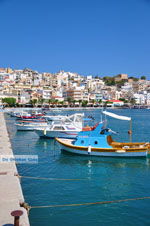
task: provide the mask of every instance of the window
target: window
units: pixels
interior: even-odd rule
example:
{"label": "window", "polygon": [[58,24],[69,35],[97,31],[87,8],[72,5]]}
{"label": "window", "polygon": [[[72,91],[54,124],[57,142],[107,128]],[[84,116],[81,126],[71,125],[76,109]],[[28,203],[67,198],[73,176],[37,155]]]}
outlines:
{"label": "window", "polygon": [[52,129],[55,130],[65,130],[63,126],[56,126]]}

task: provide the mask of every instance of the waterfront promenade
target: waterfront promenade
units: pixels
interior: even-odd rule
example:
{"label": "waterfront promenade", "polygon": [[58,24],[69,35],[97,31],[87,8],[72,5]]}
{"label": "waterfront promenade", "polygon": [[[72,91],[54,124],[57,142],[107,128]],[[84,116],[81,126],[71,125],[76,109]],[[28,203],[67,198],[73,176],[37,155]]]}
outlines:
{"label": "waterfront promenade", "polygon": [[4,226],[5,225],[9,225],[14,224],[14,218],[15,217],[11,216],[11,212],[17,210],[22,210],[23,214],[20,218],[20,225],[24,226],[28,226],[29,222],[27,212],[23,207],[20,207],[20,203],[24,202],[24,199],[19,179],[16,175],[18,173],[17,170],[16,166],[14,162],[5,162],[5,164],[2,160],[3,157],[7,155],[13,155],[11,145],[8,134],[4,117],[4,113],[0,112],[0,225]]}

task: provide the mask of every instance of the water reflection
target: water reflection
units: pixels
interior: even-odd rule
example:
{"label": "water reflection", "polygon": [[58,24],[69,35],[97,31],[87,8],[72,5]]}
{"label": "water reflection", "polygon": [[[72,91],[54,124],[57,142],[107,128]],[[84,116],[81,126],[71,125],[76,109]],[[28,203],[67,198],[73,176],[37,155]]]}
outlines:
{"label": "water reflection", "polygon": [[93,164],[94,167],[99,167],[100,165],[104,165],[106,164],[116,168],[123,168],[127,167],[134,168],[141,168],[146,166],[149,167],[150,165],[150,159],[148,158],[128,158],[104,157],[86,156],[77,155],[63,151],[62,150],[62,154],[61,154],[59,159],[60,163],[71,164],[77,164],[86,165],[90,168]]}
{"label": "water reflection", "polygon": [[89,159],[87,164],[88,168],[88,178],[91,179],[92,171],[92,161],[90,160]]}

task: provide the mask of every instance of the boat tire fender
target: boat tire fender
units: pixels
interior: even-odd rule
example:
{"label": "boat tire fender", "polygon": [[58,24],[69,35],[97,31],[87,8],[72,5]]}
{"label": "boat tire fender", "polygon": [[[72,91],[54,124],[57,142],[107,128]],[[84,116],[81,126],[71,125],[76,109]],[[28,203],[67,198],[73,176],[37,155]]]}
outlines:
{"label": "boat tire fender", "polygon": [[88,146],[88,154],[92,153],[91,152],[91,146]]}
{"label": "boat tire fender", "polygon": [[46,129],[44,129],[44,135],[46,135]]}

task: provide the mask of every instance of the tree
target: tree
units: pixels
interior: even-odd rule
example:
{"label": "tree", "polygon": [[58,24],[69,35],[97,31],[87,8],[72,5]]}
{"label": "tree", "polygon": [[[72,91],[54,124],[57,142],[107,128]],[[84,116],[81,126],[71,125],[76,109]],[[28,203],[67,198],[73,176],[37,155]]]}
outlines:
{"label": "tree", "polygon": [[51,104],[52,103],[52,99],[48,99],[49,109]]}
{"label": "tree", "polygon": [[96,102],[95,98],[94,100],[93,98],[91,101],[93,105],[93,107]]}
{"label": "tree", "polygon": [[124,80],[117,81],[116,84],[118,88],[119,88],[125,84],[126,81],[127,83],[127,80],[123,79]]}
{"label": "tree", "polygon": [[97,103],[102,104],[102,100],[101,99],[97,101],[99,102]]}
{"label": "tree", "polygon": [[54,102],[56,106],[58,106],[56,105],[60,102],[59,101],[58,99],[55,99]]}
{"label": "tree", "polygon": [[60,102],[56,99],[50,99],[48,100],[49,106],[49,108],[51,104],[52,106],[53,107],[58,106],[56,105]]}
{"label": "tree", "polygon": [[106,108],[107,108],[108,103],[109,104],[110,104],[114,103],[110,101],[106,101],[106,103],[105,101],[103,107]]}
{"label": "tree", "polygon": [[129,103],[127,102],[129,101],[124,98],[119,98],[119,100],[124,102],[125,103]]}
{"label": "tree", "polygon": [[141,79],[142,80],[146,80],[146,76],[141,76],[140,80]]}
{"label": "tree", "polygon": [[127,79],[133,79],[134,82],[135,80],[135,82],[139,80],[139,79],[132,76],[131,76]]}
{"label": "tree", "polygon": [[136,104],[136,100],[133,98],[131,98],[130,101],[131,104],[134,105]]}
{"label": "tree", "polygon": [[79,106],[81,106],[82,102],[81,98],[78,102],[79,102]]}
{"label": "tree", "polygon": [[82,107],[86,107],[88,103],[88,101],[87,100],[83,100],[82,103]]}
{"label": "tree", "polygon": [[15,106],[16,102],[16,98],[9,97],[11,98],[4,98],[3,97],[2,102],[8,104],[8,106],[13,107]]}
{"label": "tree", "polygon": [[74,107],[75,107],[75,102],[76,104],[77,100],[73,100],[72,102]]}
{"label": "tree", "polygon": [[32,99],[31,101],[30,99],[30,104],[32,104],[35,108],[37,101],[38,103],[37,99]]}
{"label": "tree", "polygon": [[59,105],[63,106],[64,105],[64,101],[59,101]]}
{"label": "tree", "polygon": [[73,98],[71,97],[67,97],[67,100],[69,104],[70,106],[73,101]]}
{"label": "tree", "polygon": [[107,86],[112,86],[116,84],[115,82],[115,78],[113,77],[105,76],[107,77],[103,77],[103,80]]}
{"label": "tree", "polygon": [[45,101],[45,99],[41,98],[39,98],[38,103],[42,105],[43,105],[43,104]]}

